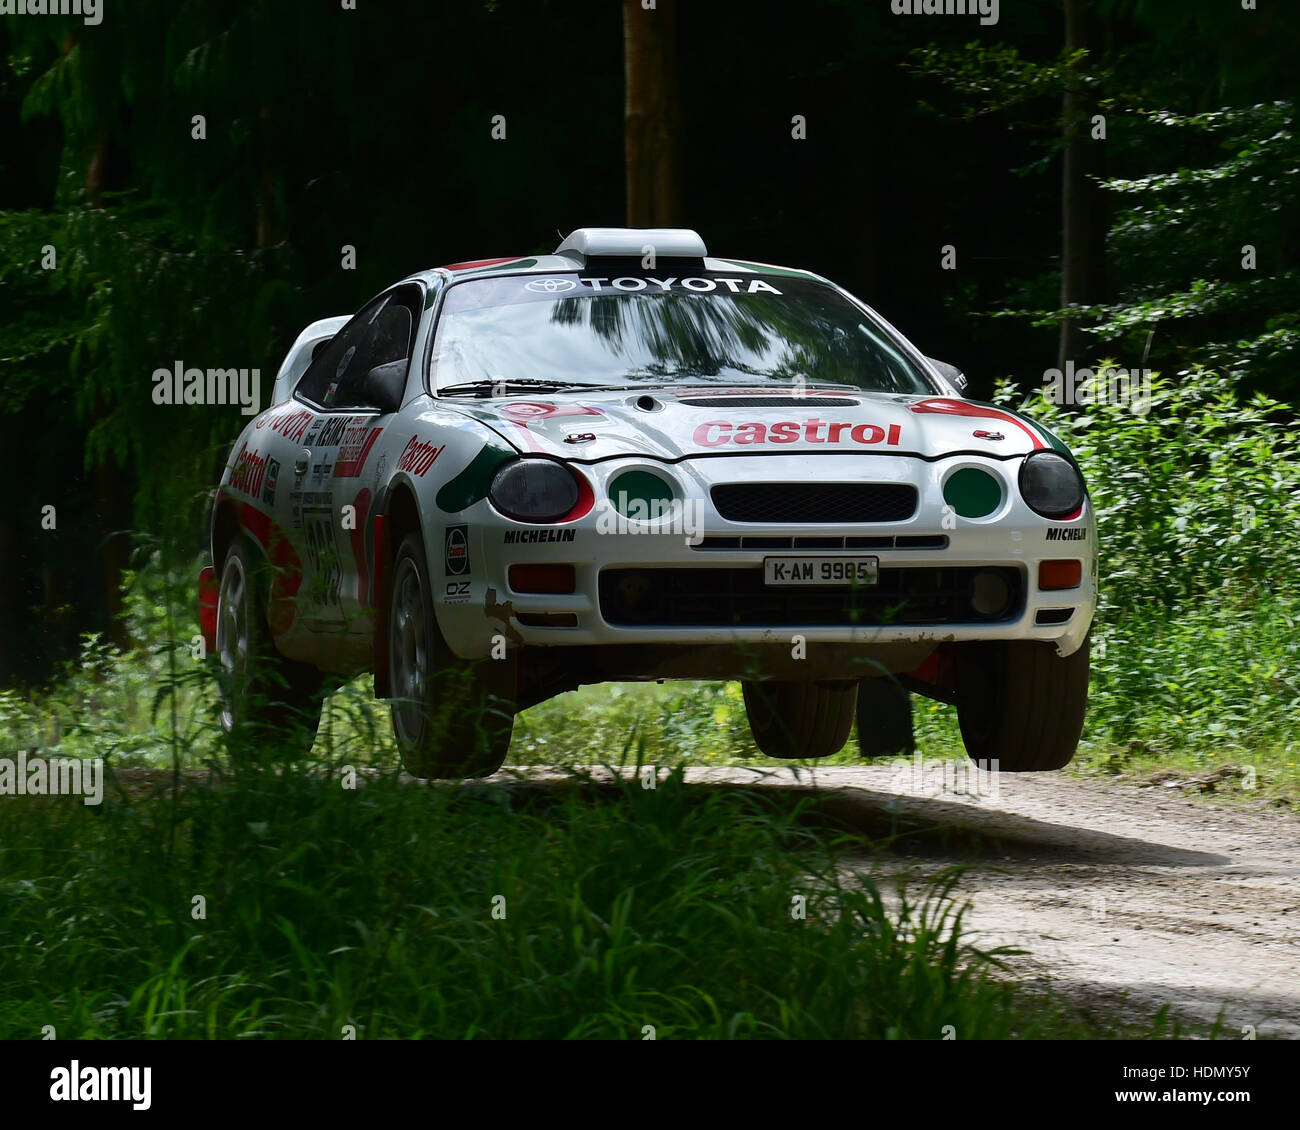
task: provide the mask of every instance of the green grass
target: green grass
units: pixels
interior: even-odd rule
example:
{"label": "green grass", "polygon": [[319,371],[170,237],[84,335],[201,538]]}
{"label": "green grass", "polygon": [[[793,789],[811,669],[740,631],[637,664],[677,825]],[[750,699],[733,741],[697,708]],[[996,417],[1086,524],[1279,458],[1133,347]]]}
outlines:
{"label": "green grass", "polygon": [[[949,1024],[960,1039],[1099,1034],[1099,1030],[1060,1006],[1021,996],[988,956],[965,944],[951,875],[887,904],[870,875],[846,875],[834,836],[806,802],[773,801],[743,790],[700,790],[668,776],[653,789],[581,779],[545,788],[504,782],[461,788],[400,785],[392,774],[377,774],[354,790],[320,769],[242,775],[238,782],[192,783],[175,798],[115,793],[97,810],[66,799],[7,801],[0,811],[0,1038],[35,1038],[50,1024],[60,1038],[341,1038],[350,1025],[358,1037],[641,1038],[650,1025],[658,1038],[940,1038]],[[806,898],[806,918],[793,915],[796,896]]]}
{"label": "green grass", "polygon": [[1141,614],[1120,618],[1104,631],[1105,652],[1095,655],[1086,739],[1074,765],[1079,772],[1120,777],[1127,780],[1180,782],[1190,793],[1226,801],[1249,802],[1263,799],[1290,808],[1300,807],[1300,636],[1296,631],[1300,601],[1286,596],[1241,605],[1230,598],[1193,603],[1169,618]]}

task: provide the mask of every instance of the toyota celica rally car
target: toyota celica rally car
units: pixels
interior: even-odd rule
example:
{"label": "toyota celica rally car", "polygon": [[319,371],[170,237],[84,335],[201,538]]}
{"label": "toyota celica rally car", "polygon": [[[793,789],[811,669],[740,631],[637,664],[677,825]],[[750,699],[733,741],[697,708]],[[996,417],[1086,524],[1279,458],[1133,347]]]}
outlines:
{"label": "toyota celica rally car", "polygon": [[812,272],[712,257],[691,230],[583,228],[551,254],[460,263],[405,278],[351,316],[316,321],[298,337],[276,378],[272,405],[238,436],[215,497],[200,603],[207,644],[219,660],[220,722],[234,737],[318,724],[322,693],[337,680],[373,671],[375,695],[388,699],[403,764],[418,777],[485,776],[503,764],[516,712],[588,682],[662,679],[740,680],[755,744],[773,758],[826,757],[845,745],[856,711],[862,753],[882,756],[911,748],[911,692],[954,704],[969,757],[1012,771],[1058,769],[1072,758],[1083,726],[1096,589],[1095,519],[1077,463],[1058,437],[1020,414],[962,397],[966,380],[954,367],[929,359],[855,296]]}

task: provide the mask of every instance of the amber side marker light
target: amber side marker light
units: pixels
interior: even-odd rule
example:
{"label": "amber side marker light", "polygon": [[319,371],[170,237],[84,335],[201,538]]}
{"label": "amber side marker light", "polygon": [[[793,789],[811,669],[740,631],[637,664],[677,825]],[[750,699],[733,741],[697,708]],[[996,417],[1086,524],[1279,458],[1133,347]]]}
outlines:
{"label": "amber side marker light", "polygon": [[1045,591],[1070,589],[1080,587],[1082,575],[1082,561],[1077,559],[1040,561],[1038,573],[1038,588]]}
{"label": "amber side marker light", "polygon": [[511,589],[518,593],[535,593],[570,594],[575,591],[575,570],[572,564],[516,564],[509,567],[508,578]]}

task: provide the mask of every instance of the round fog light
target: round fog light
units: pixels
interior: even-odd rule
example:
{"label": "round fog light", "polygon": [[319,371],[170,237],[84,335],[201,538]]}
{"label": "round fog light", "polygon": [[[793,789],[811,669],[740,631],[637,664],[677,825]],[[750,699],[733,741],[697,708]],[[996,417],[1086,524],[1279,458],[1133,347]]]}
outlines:
{"label": "round fog light", "polygon": [[981,616],[994,616],[1006,610],[1010,595],[1009,588],[1003,577],[993,571],[983,570],[975,575],[972,584],[970,603],[973,610]]}

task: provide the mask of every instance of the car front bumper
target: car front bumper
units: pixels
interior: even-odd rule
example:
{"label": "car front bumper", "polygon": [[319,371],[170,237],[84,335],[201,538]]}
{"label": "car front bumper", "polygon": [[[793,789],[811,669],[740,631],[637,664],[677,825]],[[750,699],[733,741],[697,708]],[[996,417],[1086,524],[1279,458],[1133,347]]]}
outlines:
{"label": "car front bumper", "polygon": [[[903,456],[736,457],[686,460],[671,465],[622,458],[579,468],[592,484],[598,505],[591,513],[565,526],[531,526],[504,518],[484,500],[463,514],[472,566],[466,579],[446,586],[437,605],[440,626],[452,649],[464,658],[484,658],[503,637],[509,646],[562,647],[628,644],[699,646],[723,644],[919,644],[949,641],[1025,639],[1054,642],[1061,656],[1077,650],[1089,630],[1097,601],[1096,530],[1089,504],[1071,521],[1048,521],[1030,510],[1020,498],[1015,479],[1021,460],[963,454],[932,462]],[[907,520],[871,523],[727,521],[712,503],[713,485],[743,483],[911,483],[919,492],[916,510]],[[878,584],[855,589],[799,587],[778,590],[764,584],[764,559],[772,556],[875,557],[879,564]],[[682,504],[655,523],[620,521],[604,501],[611,478],[628,469],[650,469],[674,483]],[[1001,504],[983,519],[958,518],[943,500],[943,481],[965,465],[986,469],[1004,486]],[[512,565],[572,564],[574,592],[524,592],[512,584]],[[1042,562],[1079,560],[1078,586],[1045,590],[1039,582]],[[991,575],[1009,588],[1005,608],[988,600]]]}

